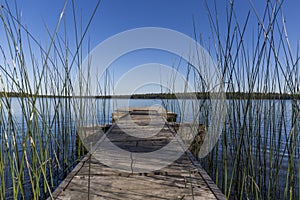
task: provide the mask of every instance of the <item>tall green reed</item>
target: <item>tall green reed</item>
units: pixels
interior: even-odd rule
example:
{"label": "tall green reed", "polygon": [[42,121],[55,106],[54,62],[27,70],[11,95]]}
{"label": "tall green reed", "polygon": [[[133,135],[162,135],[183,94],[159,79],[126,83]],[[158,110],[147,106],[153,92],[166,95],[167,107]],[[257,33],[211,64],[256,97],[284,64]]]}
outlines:
{"label": "tall green reed", "polygon": [[[268,94],[274,93],[295,95],[299,93],[299,53],[295,55],[288,40],[287,29],[282,8],[284,1],[267,1],[261,16],[251,1],[249,10],[244,19],[237,19],[235,1],[227,2],[225,21],[220,20],[216,1],[210,2],[204,1],[211,26],[216,62],[222,71],[227,93],[241,93],[245,96],[238,96],[234,99],[227,100],[227,114],[220,140],[210,154],[203,161],[203,165],[228,198],[237,199],[275,199],[279,197],[285,199],[294,199],[299,196],[299,160],[299,100],[295,98],[291,100],[277,99]],[[249,27],[249,20],[257,20],[257,27]],[[251,42],[247,39],[252,31]],[[220,24],[225,25],[225,30],[220,28]],[[254,93],[261,94],[257,98]]]}
{"label": "tall green reed", "polygon": [[[0,177],[1,183],[0,196],[1,200],[8,197],[16,199],[25,198],[39,199],[50,194],[59,182],[60,177],[64,177],[80,156],[83,148],[79,146],[77,155],[74,148],[76,144],[75,133],[71,116],[72,94],[72,86],[71,77],[72,69],[80,70],[82,59],[82,46],[89,27],[100,2],[98,2],[85,28],[78,31],[74,3],[72,0],[73,21],[76,38],[75,50],[73,54],[68,43],[67,21],[64,15],[69,5],[69,1],[65,1],[53,32],[46,27],[50,42],[44,47],[30,32],[22,23],[21,16],[16,4],[12,9],[7,1],[2,6],[0,12],[1,23],[7,44],[2,43],[0,47],[1,51],[0,76],[1,85],[0,116]],[[61,32],[62,23],[64,28]],[[51,98],[46,96],[51,94]],[[19,109],[18,114],[15,109]]]}

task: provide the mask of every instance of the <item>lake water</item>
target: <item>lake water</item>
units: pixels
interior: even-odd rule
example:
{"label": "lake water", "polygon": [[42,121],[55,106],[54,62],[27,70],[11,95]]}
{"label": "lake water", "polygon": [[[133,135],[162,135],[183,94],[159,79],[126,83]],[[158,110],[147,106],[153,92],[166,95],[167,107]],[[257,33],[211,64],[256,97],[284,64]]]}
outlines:
{"label": "lake water", "polygon": [[[269,195],[273,198],[284,197],[299,198],[299,157],[300,147],[299,142],[300,138],[299,131],[299,101],[283,100],[250,100],[226,100],[227,108],[226,117],[218,143],[206,157],[200,159],[201,164],[225,194],[230,190],[231,198],[265,198]],[[49,186],[53,191],[73,168],[82,155],[78,151],[78,142],[76,138],[76,132],[72,100],[62,99],[40,99],[34,104],[28,100],[17,98],[11,98],[9,102],[3,102],[1,113],[1,158],[3,170],[0,165],[0,180],[5,182],[5,187],[1,193],[8,197],[13,195],[13,188],[12,173],[16,179],[17,175],[11,172],[24,167],[24,182],[27,199],[32,197],[30,178],[26,164],[21,166],[22,162],[32,165],[32,171],[39,172],[38,176],[32,179],[39,179],[41,187],[41,199],[48,195],[45,189],[44,176],[50,182]],[[193,111],[196,104],[190,100],[167,100],[153,99],[149,100],[139,99],[97,99],[94,113],[99,124],[111,124],[113,110],[126,106],[137,107],[155,106],[160,105],[178,114],[178,121],[188,122],[193,120]],[[210,127],[210,101],[197,100],[197,105],[201,105],[200,113],[197,117],[200,123]],[[27,153],[27,162],[22,159],[24,143],[28,146]],[[46,164],[44,165],[32,154],[41,156]],[[28,103],[25,107],[21,106],[23,102]],[[38,167],[45,166],[44,172]],[[11,162],[12,158],[17,156],[18,158]]]}

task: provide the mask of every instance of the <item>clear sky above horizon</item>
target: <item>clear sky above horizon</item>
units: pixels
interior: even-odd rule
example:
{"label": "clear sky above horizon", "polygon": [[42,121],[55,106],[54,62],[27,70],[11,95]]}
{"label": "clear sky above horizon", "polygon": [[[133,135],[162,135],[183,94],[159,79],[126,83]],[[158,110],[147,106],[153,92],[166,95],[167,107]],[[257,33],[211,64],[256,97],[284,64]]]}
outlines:
{"label": "clear sky above horizon", "polygon": [[[160,27],[169,28],[183,33],[193,37],[193,19],[195,20],[195,24],[198,34],[202,34],[206,38],[210,37],[211,32],[206,9],[202,0],[141,0],[102,0],[99,8],[92,22],[88,35],[91,40],[92,47],[113,35],[126,30],[141,27]],[[45,28],[46,24],[53,31],[65,1],[28,0],[23,1],[17,1],[18,8],[22,13],[22,23],[38,38],[43,39],[47,34]],[[300,1],[296,0],[286,0],[283,5],[284,14],[286,21],[290,40],[294,43],[300,41],[300,27],[298,20],[300,17]],[[97,2],[96,0],[84,1],[75,0],[75,6],[78,22],[81,18],[85,26]],[[249,10],[252,10],[250,0],[235,0],[235,11],[242,25]],[[217,3],[220,21],[222,22],[226,17],[226,3],[229,0],[219,0]],[[266,3],[266,0],[252,0],[255,7],[261,16]],[[69,1],[66,11],[67,18],[71,21],[73,16],[71,10],[73,4]],[[213,1],[207,1],[209,5],[213,8]],[[256,24],[251,24],[252,27],[256,28]],[[2,5],[5,5],[4,1],[2,0]],[[74,27],[70,27],[70,32]],[[252,11],[252,17],[255,17]],[[8,3],[13,6],[12,2]]]}
{"label": "clear sky above horizon", "polygon": [[[191,37],[194,37],[194,32],[193,19],[197,35],[201,35],[205,43],[209,43],[211,36],[211,30],[206,9],[202,0],[109,0],[102,0],[88,31],[86,37],[89,41],[91,50],[106,39],[120,32],[135,28],[146,27],[162,27],[178,31]],[[22,1],[16,1],[18,10],[22,12],[22,23],[38,41],[47,46],[50,40],[47,34],[46,27],[53,32],[63,6],[65,1],[27,0]],[[297,44],[300,39],[300,27],[299,23],[300,15],[300,0],[286,0],[283,6],[284,15],[288,29],[289,39],[294,53],[296,53]],[[76,19],[78,25],[82,20],[82,26],[85,27],[97,3],[97,0],[83,1],[75,0]],[[134,58],[125,58],[121,61],[131,66],[145,63],[146,62],[162,62],[162,64],[169,64],[175,60],[166,59],[162,61],[158,59],[157,52],[153,52],[148,55],[143,57],[143,53],[137,54],[141,61],[132,61]],[[253,10],[249,0],[235,0],[236,15],[241,24],[245,21],[248,11]],[[226,11],[226,0],[216,0],[219,14],[221,31],[225,33]],[[73,23],[66,23],[66,27],[69,44],[72,48],[75,37]],[[267,1],[261,0],[253,0],[253,3],[259,14],[262,15],[263,9]],[[69,0],[65,14],[67,22],[73,21],[72,8],[72,1]],[[248,26],[249,31],[256,30],[257,26],[256,18],[253,11]],[[5,34],[0,30],[0,37],[1,45],[5,47]],[[11,1],[7,2],[11,8],[14,8],[14,3]],[[128,68],[119,71],[119,76],[128,70]],[[1,4],[5,7],[7,6],[4,0],[0,0]],[[213,1],[207,1],[209,6],[213,7]],[[60,30],[65,29],[62,23]]]}

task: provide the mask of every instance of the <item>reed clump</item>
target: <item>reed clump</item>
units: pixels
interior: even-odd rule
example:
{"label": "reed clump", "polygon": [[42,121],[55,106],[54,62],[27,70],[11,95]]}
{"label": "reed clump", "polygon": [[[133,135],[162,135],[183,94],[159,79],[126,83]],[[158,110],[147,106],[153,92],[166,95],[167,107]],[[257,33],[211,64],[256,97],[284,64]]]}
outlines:
{"label": "reed clump", "polygon": [[[77,162],[85,150],[80,141],[76,141],[76,132],[72,115],[72,84],[71,79],[72,69],[80,70],[82,59],[82,47],[85,35],[100,2],[95,6],[95,10],[86,26],[79,29],[73,1],[64,3],[53,32],[45,27],[49,44],[43,45],[39,41],[22,23],[21,14],[16,5],[11,9],[11,3],[5,1],[0,10],[1,31],[6,40],[0,43],[0,83],[1,87],[0,102],[0,199],[12,198],[17,199],[37,199],[51,197],[51,193]],[[64,15],[68,8],[73,12],[73,18],[74,32],[76,36],[76,44],[74,52],[70,48],[68,43],[67,22]],[[51,94],[51,98],[46,97]]]}
{"label": "reed clump", "polygon": [[[226,120],[224,122],[221,137],[211,153],[201,160],[203,166],[223,192],[228,199],[296,199],[300,198],[299,189],[300,172],[299,167],[300,151],[299,136],[299,99],[295,96],[299,95],[299,44],[295,52],[290,46],[283,10],[284,3],[291,3],[280,0],[278,1],[266,1],[264,11],[259,14],[251,0],[249,10],[244,19],[238,19],[236,13],[240,12],[235,5],[235,1],[227,1],[226,16],[220,17],[217,7],[217,1],[212,2],[204,1],[211,26],[214,49],[210,52],[217,59],[216,63],[223,75],[225,93],[243,93],[247,95],[241,98],[231,99],[226,100],[227,106]],[[296,97],[290,100],[275,98],[263,98],[271,93],[287,94]],[[258,25],[255,27],[249,27],[251,23]],[[201,84],[200,79],[196,79],[197,83]],[[261,93],[262,99],[256,97]]]}

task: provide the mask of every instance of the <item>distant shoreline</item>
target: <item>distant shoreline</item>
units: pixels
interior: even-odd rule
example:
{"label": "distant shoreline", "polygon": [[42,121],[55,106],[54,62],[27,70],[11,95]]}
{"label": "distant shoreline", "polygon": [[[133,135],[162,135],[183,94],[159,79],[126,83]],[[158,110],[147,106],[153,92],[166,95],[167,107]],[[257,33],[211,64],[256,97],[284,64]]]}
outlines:
{"label": "distant shoreline", "polygon": [[[75,96],[53,95],[37,95],[24,93],[8,92],[0,92],[0,98],[7,97],[32,98],[34,97],[43,98],[85,98],[108,99],[189,99],[195,97],[199,99],[208,99],[212,97],[218,97],[218,93],[175,93],[177,94],[171,93],[168,94],[164,93],[156,93],[144,94],[122,95],[109,95],[87,96]],[[281,100],[296,100],[300,99],[300,94],[290,94],[284,93],[285,94],[276,93],[254,93],[234,92],[225,93],[227,99],[252,99],[257,100],[261,99],[270,100],[276,99]]]}

